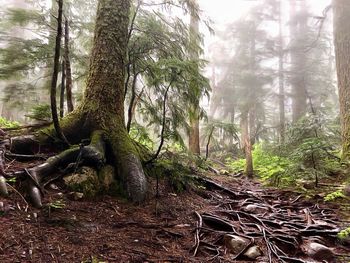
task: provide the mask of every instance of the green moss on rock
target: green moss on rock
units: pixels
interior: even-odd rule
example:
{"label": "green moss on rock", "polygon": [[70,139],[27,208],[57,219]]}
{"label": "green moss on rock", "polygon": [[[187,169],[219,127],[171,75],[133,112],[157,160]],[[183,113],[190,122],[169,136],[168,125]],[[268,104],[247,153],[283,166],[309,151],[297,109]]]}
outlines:
{"label": "green moss on rock", "polygon": [[99,180],[98,174],[96,170],[92,168],[88,167],[82,167],[79,173],[76,173],[65,177],[64,180],[69,189],[73,191],[81,192],[82,193],[87,197],[93,197],[97,195],[101,192],[102,188],[101,184]]}

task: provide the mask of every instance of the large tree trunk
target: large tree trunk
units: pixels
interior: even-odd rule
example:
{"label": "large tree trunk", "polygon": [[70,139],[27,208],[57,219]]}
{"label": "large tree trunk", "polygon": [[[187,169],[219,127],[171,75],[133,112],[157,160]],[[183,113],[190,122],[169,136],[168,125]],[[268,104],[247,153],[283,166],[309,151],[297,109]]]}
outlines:
{"label": "large tree trunk", "polygon": [[[199,103],[200,97],[199,90],[200,90],[196,81],[191,81],[190,86],[191,91],[189,91],[193,93],[193,102],[190,106],[190,110],[189,119],[190,123],[189,140],[189,149],[191,153],[200,155],[199,124]],[[199,33],[199,24],[198,17],[191,11],[190,28],[190,36],[191,48],[190,55],[192,60],[197,61],[199,57],[198,56],[198,52],[196,47],[198,42],[197,40]]]}
{"label": "large tree trunk", "polygon": [[350,89],[350,22],[349,18],[350,10],[350,5],[348,0],[333,0],[334,20],[334,39],[337,71],[338,83],[340,110],[340,115],[342,131],[343,158],[346,160],[350,160]]}
{"label": "large tree trunk", "polygon": [[[125,192],[129,199],[135,202],[140,202],[144,200],[147,188],[147,184],[140,159],[138,149],[130,138],[125,126],[124,113],[124,67],[126,59],[128,25],[129,19],[130,1],[124,0],[99,0],[95,28],[95,33],[86,90],[81,104],[72,112],[63,118],[61,122],[62,129],[70,142],[77,143],[84,139],[89,138],[95,132],[100,131],[107,145],[107,154],[112,155],[107,158],[115,167],[119,178],[124,184]],[[46,130],[43,137],[48,141],[47,135],[51,130]],[[43,138],[39,138],[42,142]]]}

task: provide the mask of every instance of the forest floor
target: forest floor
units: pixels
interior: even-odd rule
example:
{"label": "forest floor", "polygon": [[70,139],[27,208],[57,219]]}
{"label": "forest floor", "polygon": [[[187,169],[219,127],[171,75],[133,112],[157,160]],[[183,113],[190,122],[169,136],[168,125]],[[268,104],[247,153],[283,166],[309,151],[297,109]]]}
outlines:
{"label": "forest floor", "polygon": [[[143,205],[133,205],[116,197],[103,196],[93,200],[71,200],[65,189],[48,190],[44,203],[52,205],[39,210],[27,205],[18,193],[11,191],[9,198],[0,198],[0,262],[155,262],[250,262],[242,254],[255,243],[263,253],[254,262],[350,262],[350,249],[339,243],[335,237],[340,228],[350,224],[350,217],[348,213],[343,213],[337,205],[325,204],[322,198],[318,197],[307,199],[291,191],[263,187],[257,182],[230,176],[217,176],[208,173],[206,187],[191,188],[181,193],[174,194],[165,182],[161,184],[159,197],[151,195]],[[307,255],[308,245],[311,241],[326,245],[333,251],[334,259],[327,259],[329,255],[327,251],[321,251],[321,259],[313,260]],[[232,253],[227,245],[229,234],[250,237],[242,251]],[[156,183],[150,182],[154,190]]]}

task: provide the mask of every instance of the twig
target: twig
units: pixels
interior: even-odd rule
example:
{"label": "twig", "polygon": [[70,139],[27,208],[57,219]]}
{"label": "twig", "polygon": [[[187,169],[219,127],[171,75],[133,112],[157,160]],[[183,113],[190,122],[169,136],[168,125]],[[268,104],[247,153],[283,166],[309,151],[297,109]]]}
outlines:
{"label": "twig", "polygon": [[202,217],[196,210],[195,213],[198,218],[197,226],[195,236],[195,247],[193,255],[195,257],[197,255],[200,243],[200,235],[199,237],[201,226],[202,228],[203,221]]}

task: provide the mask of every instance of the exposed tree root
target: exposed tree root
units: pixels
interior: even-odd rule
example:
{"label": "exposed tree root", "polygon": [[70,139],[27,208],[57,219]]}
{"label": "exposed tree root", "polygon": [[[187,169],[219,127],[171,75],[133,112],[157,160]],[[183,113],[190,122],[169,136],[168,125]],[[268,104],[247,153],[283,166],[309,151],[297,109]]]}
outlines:
{"label": "exposed tree root", "polygon": [[[48,159],[44,163],[29,169],[8,173],[4,172],[5,155],[11,158],[21,160],[29,160],[43,157],[40,153],[41,147],[52,144],[56,139],[53,135],[52,127],[43,132],[33,135],[29,135],[7,138],[1,141],[0,150],[0,175],[4,178],[19,177],[26,180],[27,192],[34,206],[39,207],[43,206],[41,200],[44,193],[43,188],[53,177],[57,179],[57,171],[62,176],[69,171],[75,170],[79,166],[85,165],[100,169],[106,164],[106,155],[116,168],[117,174],[124,185],[126,196],[134,202],[142,202],[145,197],[147,189],[147,183],[141,162],[139,156],[148,157],[144,150],[133,143],[126,133],[125,140],[119,139],[113,136],[107,136],[105,132],[100,130],[92,132],[90,144],[86,146],[82,144],[70,148],[65,150],[59,154]],[[0,176],[0,194],[7,195],[6,181],[2,185]],[[63,121],[63,129],[67,128]],[[70,124],[70,128],[77,125]],[[84,136],[88,133],[84,132]]]}
{"label": "exposed tree root", "polygon": [[[60,125],[62,133],[52,127],[42,131],[35,137],[24,137],[16,142],[9,140],[9,144],[14,153],[25,154],[27,150],[36,153],[33,149],[33,145],[27,140],[37,140],[36,144],[39,148],[43,144],[51,143],[58,144],[57,137],[63,139],[62,132],[70,144],[76,144],[87,138],[91,138],[91,146],[96,146],[95,134],[104,135],[107,152],[98,147],[94,149],[107,156],[112,165],[116,168],[117,174],[123,182],[128,197],[135,202],[142,202],[146,196],[147,185],[145,176],[140,159],[139,153],[129,136],[125,125],[124,112],[124,98],[123,94],[125,79],[125,67],[127,48],[129,19],[130,1],[117,0],[100,1],[97,9],[94,38],[89,71],[84,97],[81,103],[76,109],[60,120]],[[30,190],[35,198],[39,196],[40,190],[38,186],[42,177],[53,172],[61,165],[66,165],[78,155],[79,149],[70,149],[37,167],[28,170],[28,176],[32,178]],[[57,56],[55,56],[55,64],[54,71],[58,69]],[[53,109],[53,119],[57,121],[57,112]],[[87,159],[92,156],[88,154],[81,159]],[[57,37],[56,50],[59,43],[59,37]],[[56,76],[54,76],[52,84],[56,83]],[[53,96],[52,96],[52,105],[56,104]],[[51,86],[54,94],[55,84]]]}
{"label": "exposed tree root", "polygon": [[[43,205],[41,201],[43,192],[42,185],[47,177],[51,176],[59,171],[66,170],[69,166],[77,168],[78,166],[87,165],[100,169],[106,162],[105,153],[105,143],[101,132],[95,132],[92,136],[91,144],[87,146],[82,145],[73,147],[64,151],[57,155],[49,158],[44,163],[29,169],[25,169],[12,174],[3,172],[3,176],[12,177],[16,177],[21,176],[27,180],[27,192],[34,206],[39,208]],[[32,138],[34,137],[28,137],[22,136],[23,142],[18,138],[9,141],[14,142],[17,150],[20,145],[25,145],[24,149],[29,149],[28,145],[32,145],[38,141]],[[1,185],[2,193],[6,193],[6,189]],[[6,145],[13,149],[13,145],[9,145],[7,140]]]}
{"label": "exposed tree root", "polygon": [[[223,258],[227,251],[223,248],[229,248],[228,244],[221,242],[227,234],[246,238],[251,240],[251,244],[247,245],[241,253],[232,254],[231,259],[245,259],[245,253],[249,246],[259,246],[268,262],[310,262],[305,259],[314,258],[313,247],[304,244],[313,243],[325,250],[324,257],[330,258],[330,262],[335,262],[337,255],[326,246],[340,246],[337,236],[341,222],[335,216],[334,211],[320,205],[315,204],[300,197],[298,203],[292,204],[284,195],[283,191],[276,192],[267,189],[262,192],[241,190],[232,191],[230,188],[208,179],[202,178],[201,180],[207,188],[218,193],[218,195],[212,195],[212,203],[217,204],[215,210],[204,213],[196,213],[196,217],[203,221],[203,226],[195,229],[195,240],[194,244],[197,253],[207,254],[208,251],[216,257]],[[221,252],[217,255],[217,250]]]}

